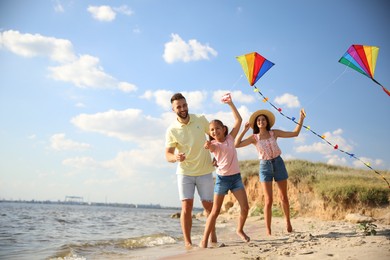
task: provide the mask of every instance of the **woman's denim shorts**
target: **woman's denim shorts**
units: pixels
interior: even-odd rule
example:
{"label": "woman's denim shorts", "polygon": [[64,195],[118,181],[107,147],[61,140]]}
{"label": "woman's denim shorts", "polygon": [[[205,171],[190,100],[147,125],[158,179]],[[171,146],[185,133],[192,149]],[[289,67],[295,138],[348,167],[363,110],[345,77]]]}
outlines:
{"label": "woman's denim shorts", "polygon": [[214,189],[214,193],[220,195],[226,195],[230,189],[231,193],[232,192],[242,189],[244,189],[244,186],[241,178],[241,174],[237,172],[237,174],[226,176],[216,175],[216,181]]}
{"label": "woman's denim shorts", "polygon": [[259,173],[261,182],[272,182],[273,180],[278,181],[280,181],[288,179],[288,175],[283,159],[279,156],[275,158],[270,160],[260,160],[260,168]]}

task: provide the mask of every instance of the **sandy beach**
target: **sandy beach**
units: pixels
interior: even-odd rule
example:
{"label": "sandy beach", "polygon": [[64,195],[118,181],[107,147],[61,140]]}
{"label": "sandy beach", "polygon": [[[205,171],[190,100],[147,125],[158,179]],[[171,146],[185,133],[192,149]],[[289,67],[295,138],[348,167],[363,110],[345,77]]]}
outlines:
{"label": "sandy beach", "polygon": [[[285,229],[285,223],[283,218],[274,217],[272,222],[273,236],[265,236],[264,221],[257,217],[252,217],[248,218],[245,228],[246,233],[252,238],[249,243],[242,242],[235,233],[235,217],[223,215],[218,218],[217,231],[219,238],[219,243],[215,246],[210,246],[205,249],[195,246],[191,249],[187,250],[183,248],[166,248],[164,256],[160,254],[160,259],[222,259],[226,260],[231,259],[376,259],[390,259],[390,225],[374,221],[375,227],[376,235],[364,235],[358,224],[347,221],[324,221],[313,218],[298,217],[292,219],[293,229],[293,233],[287,233]],[[200,238],[196,238],[192,240],[194,244],[199,243]],[[149,258],[154,258],[150,254]]]}

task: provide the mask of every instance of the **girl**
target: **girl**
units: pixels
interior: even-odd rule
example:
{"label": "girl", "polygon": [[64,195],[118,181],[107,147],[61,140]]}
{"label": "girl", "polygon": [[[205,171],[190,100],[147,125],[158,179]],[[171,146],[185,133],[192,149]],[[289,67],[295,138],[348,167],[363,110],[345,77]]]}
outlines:
{"label": "girl", "polygon": [[206,141],[204,147],[209,150],[214,156],[216,161],[217,169],[216,181],[214,191],[214,203],[210,214],[207,219],[203,237],[199,247],[207,248],[208,238],[215,225],[218,216],[225,196],[229,190],[232,192],[239,203],[241,210],[236,232],[244,242],[249,242],[250,238],[245,233],[243,229],[248,213],[249,207],[245,188],[242,182],[236,150],[234,146],[234,140],[238,133],[242,122],[242,119],[237,109],[233,103],[230,95],[228,94],[221,100],[229,105],[233,113],[235,121],[233,128],[229,134],[226,126],[219,120],[215,120],[211,121],[209,127],[210,141]]}
{"label": "girl", "polygon": [[[260,179],[262,188],[264,192],[265,201],[264,206],[264,214],[265,218],[267,235],[271,235],[271,224],[273,197],[272,182],[275,179],[279,192],[283,211],[285,216],[287,228],[287,232],[292,232],[292,226],[290,220],[290,215],[289,202],[287,192],[287,182],[288,176],[283,159],[280,157],[281,151],[276,142],[278,137],[285,138],[289,138],[298,136],[301,130],[304,119],[306,115],[304,109],[301,109],[299,121],[296,127],[292,132],[275,129],[271,131],[271,127],[274,125],[275,119],[273,113],[267,110],[259,110],[252,114],[248,123],[246,123],[244,129],[235,142],[235,148],[242,147],[252,144],[256,147],[260,161]],[[241,140],[250,127],[253,128],[253,134],[244,140]]]}

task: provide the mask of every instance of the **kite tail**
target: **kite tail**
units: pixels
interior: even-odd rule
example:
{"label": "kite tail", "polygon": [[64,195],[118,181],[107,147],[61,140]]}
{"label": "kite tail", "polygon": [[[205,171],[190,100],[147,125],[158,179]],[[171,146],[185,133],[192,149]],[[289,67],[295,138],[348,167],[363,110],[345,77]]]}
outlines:
{"label": "kite tail", "polygon": [[384,87],[382,86],[381,86],[384,92],[387,93],[390,97],[390,91]]}
{"label": "kite tail", "polygon": [[[323,140],[328,144],[334,148],[334,149],[346,154],[350,156],[350,157],[362,162],[364,165],[373,171],[377,174],[387,183],[388,187],[389,188],[390,188],[390,184],[386,178],[381,174],[370,166],[370,164],[365,162],[359,158],[354,155],[339,148],[339,147],[336,143],[336,146],[324,138],[326,137],[320,135],[311,129],[310,130],[310,126],[307,126],[303,124],[301,124],[295,120],[295,117],[290,117],[286,115],[282,112],[281,108],[278,108],[265,97],[258,88],[254,85],[253,84],[254,90],[254,91],[259,93],[263,98],[263,102],[267,102],[268,103],[283,116],[295,123],[295,124],[300,125],[304,128]],[[382,86],[387,94],[390,96],[390,92]],[[380,85],[380,84],[373,79],[376,83]]]}
{"label": "kite tail", "polygon": [[376,80],[372,78],[373,81],[377,84],[382,87],[383,91],[389,96],[390,96],[390,90],[387,89],[377,81]]}

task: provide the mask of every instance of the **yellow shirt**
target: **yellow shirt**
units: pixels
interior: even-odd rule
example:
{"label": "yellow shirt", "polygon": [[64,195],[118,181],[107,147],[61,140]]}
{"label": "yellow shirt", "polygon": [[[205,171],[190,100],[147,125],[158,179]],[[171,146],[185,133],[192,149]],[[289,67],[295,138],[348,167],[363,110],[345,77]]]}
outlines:
{"label": "yellow shirt", "polygon": [[176,173],[191,176],[199,176],[208,174],[214,171],[214,167],[212,163],[210,152],[203,147],[206,140],[206,135],[209,129],[209,123],[205,116],[201,115],[189,114],[190,118],[189,122],[187,124],[183,124],[178,121],[173,122],[166,132],[166,148],[174,147],[181,153],[185,153],[186,158],[183,162],[179,162],[178,164]]}

